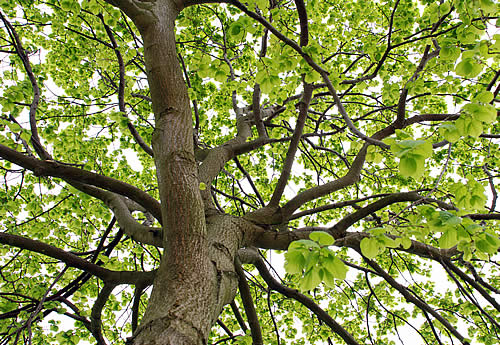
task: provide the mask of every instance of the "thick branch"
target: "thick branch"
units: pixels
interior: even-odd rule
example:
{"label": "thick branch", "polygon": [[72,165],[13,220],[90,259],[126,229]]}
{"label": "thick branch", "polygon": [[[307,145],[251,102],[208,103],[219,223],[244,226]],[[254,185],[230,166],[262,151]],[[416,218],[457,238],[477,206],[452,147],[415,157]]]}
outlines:
{"label": "thick branch", "polygon": [[21,236],[9,234],[2,232],[0,234],[0,243],[39,253],[64,262],[68,266],[77,268],[85,271],[109,283],[120,284],[151,284],[155,274],[154,272],[120,271],[113,271],[89,262],[75,255],[53,246],[39,241],[26,238]]}
{"label": "thick branch", "polygon": [[365,160],[367,145],[365,145],[359,152],[347,174],[340,178],[331,182],[307,190],[300,193],[282,207],[282,211],[283,219],[288,219],[293,213],[297,209],[304,204],[310,201],[344,188],[355,183],[359,180],[361,170]]}
{"label": "thick branch", "polygon": [[6,146],[0,144],[0,157],[31,171],[37,176],[47,176],[58,177],[70,181],[74,181],[91,185],[125,196],[135,201],[151,213],[157,220],[161,222],[161,216],[160,205],[157,200],[152,197],[147,193],[134,186],[128,184],[119,180],[81,169],[51,161],[44,161],[29,157]]}
{"label": "thick branch", "polygon": [[263,345],[262,334],[260,324],[253,300],[244,272],[238,259],[236,257],[235,264],[235,270],[238,275],[238,283],[239,289],[243,304],[250,328],[252,339],[253,345]]}
{"label": "thick branch", "polygon": [[304,91],[302,99],[299,105],[299,113],[295,129],[287,153],[284,165],[279,179],[269,204],[270,207],[278,207],[280,200],[290,176],[293,164],[300,140],[305,125],[305,121],[307,117],[307,113],[313,90],[312,86],[310,84],[304,83]]}
{"label": "thick branch", "polygon": [[153,13],[152,9],[153,5],[151,2],[130,0],[104,0],[108,3],[118,8],[128,15],[128,17],[131,18],[138,27],[141,28],[151,24],[156,19]]}
{"label": "thick branch", "polygon": [[131,237],[133,240],[158,247],[162,247],[163,232],[161,228],[150,227],[139,223],[132,215],[131,211],[137,210],[142,207],[139,205],[133,205],[134,202],[120,195],[94,187],[77,183],[71,183],[72,186],[87,194],[102,200],[113,212],[117,220],[120,227],[126,235]]}
{"label": "thick branch", "polygon": [[116,285],[112,284],[105,284],[103,288],[100,292],[92,308],[90,319],[90,328],[92,333],[96,340],[98,345],[106,345],[104,338],[102,334],[102,328],[101,317],[102,309],[104,308],[105,304]]}

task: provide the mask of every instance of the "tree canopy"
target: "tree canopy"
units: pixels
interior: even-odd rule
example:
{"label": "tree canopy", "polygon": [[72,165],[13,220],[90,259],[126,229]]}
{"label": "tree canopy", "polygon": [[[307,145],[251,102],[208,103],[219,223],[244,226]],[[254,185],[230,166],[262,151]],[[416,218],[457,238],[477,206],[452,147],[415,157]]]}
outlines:
{"label": "tree canopy", "polygon": [[262,344],[494,344],[500,342],[500,290],[498,181],[500,176],[500,137],[498,113],[500,35],[495,34],[499,6],[490,0],[247,0],[0,0],[0,230],[0,344]]}

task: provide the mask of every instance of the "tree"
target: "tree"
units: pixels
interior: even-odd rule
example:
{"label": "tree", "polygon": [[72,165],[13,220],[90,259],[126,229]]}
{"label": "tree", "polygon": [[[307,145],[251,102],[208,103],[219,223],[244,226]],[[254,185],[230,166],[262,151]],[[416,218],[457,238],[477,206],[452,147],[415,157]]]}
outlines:
{"label": "tree", "polygon": [[[499,35],[493,35],[498,6],[489,0],[286,1],[126,0],[0,0],[2,62],[0,152],[2,172],[0,330],[2,344],[77,344],[82,340],[97,343],[162,344],[493,344],[500,340],[499,263],[494,260],[500,246],[497,199],[500,151],[496,104],[499,91]],[[279,271],[281,257],[275,251],[284,251],[286,274]],[[75,322],[71,330],[60,320]]]}

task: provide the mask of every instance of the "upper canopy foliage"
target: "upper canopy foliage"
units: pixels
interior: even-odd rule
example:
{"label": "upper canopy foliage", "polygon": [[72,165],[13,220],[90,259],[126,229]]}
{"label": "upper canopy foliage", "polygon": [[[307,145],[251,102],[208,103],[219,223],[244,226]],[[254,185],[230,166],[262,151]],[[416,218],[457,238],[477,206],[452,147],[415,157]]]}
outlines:
{"label": "upper canopy foliage", "polygon": [[[274,280],[260,260],[256,265],[261,276],[245,265],[264,344],[394,344],[494,344],[500,340],[499,271],[499,212],[496,187],[500,176],[500,139],[498,112],[500,35],[494,33],[499,7],[490,0],[417,1],[289,0],[229,0],[210,5],[203,1],[186,1],[176,21],[176,47],[191,103],[196,159],[200,167],[200,193],[213,196],[213,204],[205,199],[205,211],[212,208],[255,223],[261,236],[245,244],[259,248],[270,264],[282,267],[273,250],[289,249],[280,282]],[[117,8],[101,0],[0,0],[0,170],[3,176],[0,192],[0,240],[1,266],[0,299],[0,343],[77,344],[82,340],[120,343],[130,336],[147,303],[147,294],[141,294],[151,283],[151,274],[120,271],[152,272],[161,259],[160,197],[151,142],[155,125],[141,35],[129,18]],[[250,333],[237,317],[236,305],[246,305],[238,295],[235,303],[223,311],[210,337],[209,343],[252,344]],[[135,284],[137,289],[102,290],[102,280],[112,285]],[[346,340],[335,321],[358,342]],[[67,327],[67,319],[74,319],[74,327]],[[109,1],[120,8],[121,1]]]}

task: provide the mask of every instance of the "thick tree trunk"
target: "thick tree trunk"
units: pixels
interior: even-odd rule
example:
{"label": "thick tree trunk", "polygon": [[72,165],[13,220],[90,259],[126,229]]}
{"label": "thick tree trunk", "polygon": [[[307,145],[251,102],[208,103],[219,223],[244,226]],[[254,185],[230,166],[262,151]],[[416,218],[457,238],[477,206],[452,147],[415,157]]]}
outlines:
{"label": "thick tree trunk", "polygon": [[194,157],[192,123],[192,117],[187,90],[176,55],[174,21],[178,13],[176,5],[169,1],[155,1],[149,11],[149,20],[134,18],[143,38],[147,72],[155,117],[155,130],[152,141],[162,210],[164,252],[147,309],[132,341],[133,345],[167,345],[197,345],[206,344],[210,330],[224,306],[234,298],[237,285],[237,277],[234,271],[234,257],[242,241],[242,234],[234,218],[220,215],[206,219],[199,187],[198,168]]}
{"label": "thick tree trunk", "polygon": [[242,241],[243,228],[240,224],[241,220],[229,216],[221,215],[210,217],[207,221],[207,239],[203,254],[191,252],[192,245],[187,242],[180,244],[182,248],[173,249],[171,244],[165,252],[153,289],[146,313],[135,335],[133,344],[164,345],[195,345],[206,344],[210,330],[221,312],[224,305],[230,303],[234,298],[237,287],[237,276],[234,270],[234,258]]}

